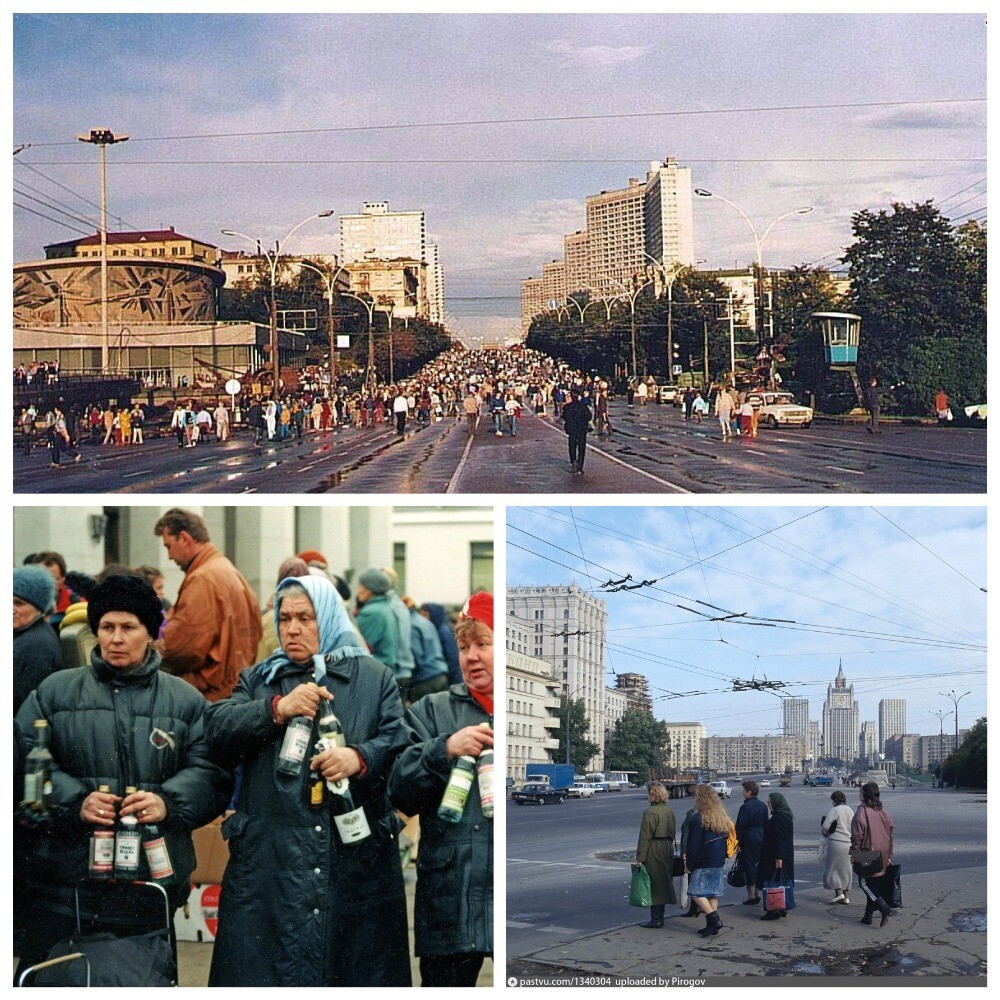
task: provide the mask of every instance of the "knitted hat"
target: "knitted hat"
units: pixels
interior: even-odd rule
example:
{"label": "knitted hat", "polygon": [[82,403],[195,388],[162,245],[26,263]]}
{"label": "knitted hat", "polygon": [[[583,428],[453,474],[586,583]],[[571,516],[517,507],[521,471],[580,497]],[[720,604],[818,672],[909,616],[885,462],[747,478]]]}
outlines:
{"label": "knitted hat", "polygon": [[48,614],[55,610],[56,588],[55,580],[50,572],[42,566],[36,565],[16,567],[13,572],[13,595],[33,606],[43,614]]}
{"label": "knitted hat", "polygon": [[122,612],[134,614],[142,623],[152,639],[157,639],[163,620],[162,603],[149,583],[143,578],[131,575],[110,576],[94,589],[87,606],[87,616],[92,632],[97,635],[102,617],[108,612]]}
{"label": "knitted hat", "polygon": [[358,578],[358,583],[375,595],[383,595],[392,589],[392,583],[389,577],[381,570],[375,567],[370,567],[362,572]]}
{"label": "knitted hat", "polygon": [[325,568],[329,565],[326,559],[318,550],[306,550],[298,554],[298,557],[308,564],[313,565],[317,564]]}
{"label": "knitted hat", "polygon": [[493,630],[494,610],[494,599],[491,593],[481,591],[469,597],[463,608],[460,616],[462,620],[471,618],[481,622]]}

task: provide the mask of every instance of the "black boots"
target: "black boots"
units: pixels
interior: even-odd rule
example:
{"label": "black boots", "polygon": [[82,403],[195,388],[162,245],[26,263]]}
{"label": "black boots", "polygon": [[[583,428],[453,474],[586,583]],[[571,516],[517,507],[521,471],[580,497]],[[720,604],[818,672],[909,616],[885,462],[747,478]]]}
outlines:
{"label": "black boots", "polygon": [[688,911],[681,916],[685,917],[694,917],[698,916],[701,912],[697,906],[692,899],[690,902]]}
{"label": "black boots", "polygon": [[717,912],[706,913],[706,927],[698,931],[699,935],[707,938],[717,934],[723,925]]}
{"label": "black boots", "polygon": [[664,919],[665,905],[652,905],[650,908],[650,919],[646,922],[640,924],[639,927],[656,929],[664,927]]}
{"label": "black boots", "polygon": [[892,912],[892,908],[888,903],[881,899],[879,899],[875,905],[881,915],[880,927],[885,925],[889,918]]}

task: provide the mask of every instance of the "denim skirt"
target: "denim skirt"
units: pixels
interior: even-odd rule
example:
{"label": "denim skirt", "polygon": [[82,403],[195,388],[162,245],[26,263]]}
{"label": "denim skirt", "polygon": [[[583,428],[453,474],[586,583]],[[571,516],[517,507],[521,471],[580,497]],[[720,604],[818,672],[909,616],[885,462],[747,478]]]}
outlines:
{"label": "denim skirt", "polygon": [[724,893],[725,873],[723,866],[716,868],[701,868],[693,870],[689,877],[688,893],[690,896],[711,898],[722,898]]}

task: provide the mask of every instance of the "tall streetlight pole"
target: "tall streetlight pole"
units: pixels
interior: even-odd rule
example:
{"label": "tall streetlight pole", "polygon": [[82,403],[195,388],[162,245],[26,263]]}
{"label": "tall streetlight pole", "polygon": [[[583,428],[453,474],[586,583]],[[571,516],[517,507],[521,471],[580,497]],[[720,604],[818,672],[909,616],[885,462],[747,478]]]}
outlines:
{"label": "tall streetlight pole", "polygon": [[106,373],[109,367],[110,355],[108,308],[107,218],[106,163],[106,146],[126,141],[130,138],[128,134],[115,134],[108,128],[91,129],[89,136],[77,135],[76,138],[80,141],[97,145],[100,152],[101,211],[100,220],[101,254],[101,308],[102,326],[101,363],[102,371]]}
{"label": "tall streetlight pole", "polygon": [[365,380],[370,391],[374,392],[376,382],[373,329],[373,319],[376,303],[362,298],[354,293],[345,292],[341,294],[359,301],[366,308],[369,322],[368,329],[368,357]]}
{"label": "tall streetlight pole", "polygon": [[756,280],[759,308],[756,312],[755,319],[758,347],[764,343],[764,317],[765,291],[762,260],[763,245],[774,226],[781,221],[792,216],[808,214],[813,211],[813,207],[802,207],[781,214],[768,225],[763,234],[759,235],[755,226],[745,211],[727,198],[702,188],[695,188],[695,194],[700,197],[717,199],[727,204],[738,212],[750,228],[756,246],[757,274]]}
{"label": "tall streetlight pole", "polygon": [[[281,253],[282,245],[287,242],[296,231],[306,224],[319,218],[326,218],[334,215],[334,209],[329,209],[314,214],[304,219],[290,229],[282,240],[276,242],[274,251],[260,250],[268,261],[270,276],[270,304],[269,313],[271,366],[272,370],[272,391],[275,398],[278,398],[280,366],[277,324],[276,293],[276,272]],[[239,231],[223,229],[221,231],[223,235],[240,237],[261,248],[260,241]]]}
{"label": "tall streetlight pole", "polygon": [[954,706],[955,726],[955,748],[957,751],[959,744],[958,740],[959,732],[958,702],[972,692],[967,691],[961,695],[957,695],[953,688],[950,693],[938,693],[943,697],[945,697],[952,701]]}
{"label": "tall streetlight pole", "polygon": [[[670,268],[656,258],[642,250],[642,255],[647,258],[657,267],[661,274],[668,293],[668,305],[666,339],[667,375],[671,382],[674,376],[673,369],[672,302],[672,291],[674,283],[681,273],[687,266],[678,261],[673,261]],[[706,263],[705,259],[698,259],[695,264]],[[705,363],[707,373],[707,349]]]}
{"label": "tall streetlight pole", "polygon": [[938,776],[940,782],[942,771],[944,757],[943,750],[943,718],[953,713],[949,711],[939,710],[928,713],[939,718],[940,729],[938,755],[939,753],[939,767]]}
{"label": "tall streetlight pole", "polygon": [[336,290],[336,282],[341,272],[346,271],[346,265],[340,264],[331,278],[326,272],[303,260],[299,264],[319,275],[323,280],[327,290],[328,312],[328,325],[330,380],[331,392],[336,386],[336,352],[334,314],[334,298]]}

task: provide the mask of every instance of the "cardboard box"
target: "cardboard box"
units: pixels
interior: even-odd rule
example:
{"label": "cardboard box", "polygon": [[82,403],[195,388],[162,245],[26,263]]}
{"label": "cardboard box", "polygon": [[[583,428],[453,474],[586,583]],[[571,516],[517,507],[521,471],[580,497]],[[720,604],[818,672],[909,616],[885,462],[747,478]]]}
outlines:
{"label": "cardboard box", "polygon": [[196,867],[191,876],[191,883],[204,885],[221,884],[229,855],[228,844],[222,839],[221,828],[222,818],[218,818],[211,823],[192,832],[196,857]]}
{"label": "cardboard box", "polygon": [[221,887],[216,884],[211,885],[193,885],[187,902],[175,915],[174,923],[177,941],[210,942],[215,940],[218,924],[218,909]]}

